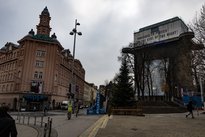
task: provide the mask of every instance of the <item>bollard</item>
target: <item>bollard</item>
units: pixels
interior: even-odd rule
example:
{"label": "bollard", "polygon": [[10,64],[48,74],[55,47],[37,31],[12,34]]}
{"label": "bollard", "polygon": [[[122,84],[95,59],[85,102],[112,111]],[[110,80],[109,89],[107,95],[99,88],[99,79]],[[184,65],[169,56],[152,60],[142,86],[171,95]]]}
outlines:
{"label": "bollard", "polygon": [[49,122],[49,136],[48,137],[52,136],[51,135],[52,123],[52,117],[51,120]]}
{"label": "bollard", "polygon": [[34,116],[34,125],[36,125],[36,116]]}
{"label": "bollard", "polygon": [[43,116],[41,116],[41,128],[43,124]]}
{"label": "bollard", "polygon": [[19,114],[19,119],[18,120],[19,122],[17,123],[20,123],[21,116]]}
{"label": "bollard", "polygon": [[28,116],[28,120],[27,125],[29,125],[30,120],[30,116]]}
{"label": "bollard", "polygon": [[25,115],[23,115],[23,125],[25,120]]}
{"label": "bollard", "polygon": [[45,123],[44,130],[44,137],[46,137],[47,129],[47,123]]}
{"label": "bollard", "polygon": [[48,124],[47,126],[49,126],[50,117],[48,117],[47,125]]}

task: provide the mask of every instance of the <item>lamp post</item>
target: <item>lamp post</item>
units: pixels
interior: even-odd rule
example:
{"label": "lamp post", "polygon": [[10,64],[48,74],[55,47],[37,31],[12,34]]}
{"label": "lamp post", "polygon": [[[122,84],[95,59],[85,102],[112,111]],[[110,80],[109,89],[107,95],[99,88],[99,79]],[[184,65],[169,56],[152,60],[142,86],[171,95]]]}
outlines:
{"label": "lamp post", "polygon": [[[76,34],[80,36],[82,35],[82,33],[77,31],[77,26],[81,25],[80,24],[79,21],[78,23],[76,18],[75,21],[75,27],[73,29],[70,33],[70,35],[74,35],[74,39],[73,50],[73,58],[72,62],[73,60],[72,65],[72,78],[71,87],[71,91],[70,95],[73,94],[74,94],[75,97],[75,88],[74,73],[74,67],[75,57],[75,53],[76,39]],[[71,100],[71,95],[70,98]]]}
{"label": "lamp post", "polygon": [[78,23],[76,18],[75,23],[75,28],[73,28],[73,29],[70,33],[70,35],[74,35],[74,39],[73,50],[73,62],[74,60],[75,56],[75,52],[76,38],[76,34],[80,35],[81,37],[82,33],[77,31],[77,26],[81,25],[80,24],[79,21]]}

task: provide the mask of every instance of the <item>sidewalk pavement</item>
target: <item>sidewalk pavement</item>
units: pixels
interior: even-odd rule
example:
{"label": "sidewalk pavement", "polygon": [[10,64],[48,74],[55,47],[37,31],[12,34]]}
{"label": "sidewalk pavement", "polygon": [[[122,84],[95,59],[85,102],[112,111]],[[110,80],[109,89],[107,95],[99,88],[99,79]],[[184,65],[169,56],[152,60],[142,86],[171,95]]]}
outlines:
{"label": "sidewalk pavement", "polygon": [[[41,137],[43,136],[44,128],[45,127],[40,127],[40,121],[41,117],[40,116],[44,114],[40,112],[36,113],[30,112],[25,112],[21,113],[21,117],[18,121],[17,118],[18,120],[18,114],[19,116],[18,112],[11,112],[10,114],[13,118],[15,120],[18,136],[19,137]],[[55,129],[52,129],[51,133],[51,137],[57,137],[57,134]],[[43,121],[43,123],[44,121],[43,126],[46,121],[47,123],[47,117],[44,117]],[[34,116],[37,116],[36,121],[36,125],[34,125]],[[23,118],[23,115],[26,115],[25,120],[24,122]],[[28,116],[30,116],[30,122],[28,122]],[[57,115],[60,115],[59,111],[58,113],[57,111]],[[56,114],[52,114],[50,115],[54,115]],[[29,125],[27,124],[30,123]],[[26,124],[23,124],[24,123]]]}
{"label": "sidewalk pavement", "polygon": [[[186,118],[185,116],[187,113],[162,114],[146,114],[144,117],[140,116],[122,116],[112,115],[110,116],[104,115],[78,137],[205,137],[204,133],[205,129],[205,113],[201,111],[199,115],[195,112],[194,113],[195,118],[193,119],[190,117]],[[32,127],[17,124],[18,136],[21,137],[38,137],[38,130]]]}
{"label": "sidewalk pavement", "polygon": [[[13,112],[9,114],[13,115],[12,116],[16,121],[16,126],[18,134],[18,137],[43,137],[43,130],[39,125],[35,126],[31,124],[30,125],[24,124],[19,124],[17,120],[16,120],[18,113],[19,112]],[[48,116],[54,116],[54,115],[58,116],[63,115],[64,117],[65,113],[64,111],[49,111]],[[23,112],[24,114],[31,115],[36,115],[38,116],[43,115],[43,112],[34,113],[32,112]],[[58,135],[57,131],[54,129],[52,129],[51,133],[51,137],[57,137]],[[81,110],[79,114],[80,115],[85,115],[85,114],[84,110]],[[47,120],[45,117],[44,119],[44,123],[46,119]],[[73,114],[73,118],[74,116],[76,114]],[[26,121],[25,123],[27,123]]]}
{"label": "sidewalk pavement", "polygon": [[38,137],[38,133],[39,134],[37,129],[34,128],[30,126],[20,124],[16,124],[16,126],[18,134],[17,136],[20,137]]}
{"label": "sidewalk pavement", "polygon": [[[162,114],[147,114],[143,117],[137,116],[119,116],[115,115],[110,117],[104,118],[102,116],[101,120],[103,120],[98,124],[101,125],[98,129],[93,129],[96,134],[96,135],[92,136],[90,133],[88,137],[205,137],[204,133],[205,129],[205,113],[204,115],[201,111],[199,115],[198,116],[196,112],[194,112],[195,118],[193,119],[190,117],[186,118],[185,116],[187,113]],[[110,120],[103,127],[102,125],[107,122],[103,122],[106,119]]]}

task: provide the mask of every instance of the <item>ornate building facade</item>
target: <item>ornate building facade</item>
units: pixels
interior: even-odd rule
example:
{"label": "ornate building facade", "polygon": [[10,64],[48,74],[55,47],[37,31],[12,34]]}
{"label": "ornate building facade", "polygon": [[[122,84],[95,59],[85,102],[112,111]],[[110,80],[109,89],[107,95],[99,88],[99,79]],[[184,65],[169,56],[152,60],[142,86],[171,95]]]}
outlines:
{"label": "ornate building facade", "polygon": [[64,49],[63,47],[57,39],[55,33],[50,36],[51,29],[50,24],[51,17],[46,6],[40,15],[40,21],[36,28],[37,28],[37,33],[34,32],[33,29],[24,37],[18,41],[19,45],[8,43],[0,49],[0,104],[6,104],[10,106],[10,108],[15,109],[19,108],[19,104],[28,108],[26,109],[32,109],[34,106],[38,109],[42,109],[43,104],[48,103],[52,107],[58,107],[63,100],[68,100],[69,86],[73,78],[76,84],[74,99],[82,100],[83,98],[85,71],[80,61],[75,59],[73,64],[73,57],[70,53],[69,49]]}

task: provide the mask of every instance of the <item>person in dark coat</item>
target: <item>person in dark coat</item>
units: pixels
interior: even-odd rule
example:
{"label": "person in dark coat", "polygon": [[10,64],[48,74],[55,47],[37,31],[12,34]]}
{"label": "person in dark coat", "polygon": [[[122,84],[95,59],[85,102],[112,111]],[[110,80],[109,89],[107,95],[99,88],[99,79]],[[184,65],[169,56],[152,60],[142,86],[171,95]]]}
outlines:
{"label": "person in dark coat", "polygon": [[193,108],[194,110],[193,103],[194,102],[190,101],[189,102],[187,106],[187,110],[190,112],[186,115],[186,119],[189,115],[193,116],[191,117],[194,118],[193,113]]}
{"label": "person in dark coat", "polygon": [[7,109],[4,107],[0,107],[0,137],[17,137],[17,132],[16,128],[15,121],[7,112]]}
{"label": "person in dark coat", "polygon": [[80,106],[79,102],[77,102],[76,111],[76,117],[77,117],[79,112]]}

